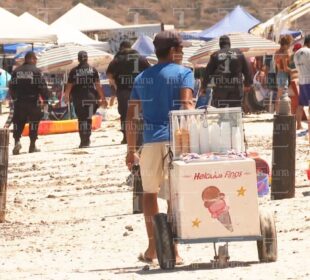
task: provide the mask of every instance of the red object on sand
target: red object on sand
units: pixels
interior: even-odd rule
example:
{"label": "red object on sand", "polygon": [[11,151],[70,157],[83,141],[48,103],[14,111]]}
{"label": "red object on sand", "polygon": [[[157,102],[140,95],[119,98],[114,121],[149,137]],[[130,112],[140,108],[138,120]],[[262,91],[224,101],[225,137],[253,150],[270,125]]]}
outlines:
{"label": "red object on sand", "polygon": [[[68,120],[63,120],[59,121],[53,120],[44,120],[39,123],[39,127],[38,132],[39,135],[56,134],[59,134],[73,132],[77,132],[78,130],[78,120],[76,119],[72,119]],[[101,115],[94,115],[92,118],[92,131],[101,127],[102,117]],[[26,124],[26,125],[22,134],[24,136],[28,136],[29,134],[29,124]]]}
{"label": "red object on sand", "polygon": [[270,175],[270,169],[269,165],[266,161],[259,157],[258,153],[254,152],[250,152],[249,154],[248,152],[248,157],[253,159],[254,161],[255,159],[256,167],[256,172],[257,174],[262,173]]}
{"label": "red object on sand", "polygon": [[307,174],[308,180],[310,180],[310,169],[306,170]]}

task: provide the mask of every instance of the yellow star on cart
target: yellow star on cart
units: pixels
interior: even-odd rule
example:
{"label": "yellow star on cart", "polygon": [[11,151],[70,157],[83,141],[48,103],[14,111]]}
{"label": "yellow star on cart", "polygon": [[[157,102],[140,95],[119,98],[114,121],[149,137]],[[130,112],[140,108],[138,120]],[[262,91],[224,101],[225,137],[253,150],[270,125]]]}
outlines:
{"label": "yellow star on cart", "polygon": [[192,227],[197,227],[198,229],[201,222],[197,217],[193,222],[192,220]]}
{"label": "yellow star on cart", "polygon": [[242,186],[241,185],[240,189],[237,190],[238,194],[238,196],[245,196],[246,189]]}

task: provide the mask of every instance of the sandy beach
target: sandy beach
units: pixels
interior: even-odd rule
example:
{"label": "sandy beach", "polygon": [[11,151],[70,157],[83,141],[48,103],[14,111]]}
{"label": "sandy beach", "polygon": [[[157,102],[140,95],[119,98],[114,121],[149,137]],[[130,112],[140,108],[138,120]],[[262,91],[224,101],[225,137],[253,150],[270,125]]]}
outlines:
{"label": "sandy beach", "polygon": [[[278,261],[273,263],[259,263],[257,253],[256,242],[234,242],[229,244],[230,266],[224,269],[213,268],[210,262],[214,255],[212,243],[180,245],[180,253],[185,263],[171,271],[162,271],[157,264],[148,266],[137,259],[139,253],[145,250],[147,243],[143,215],[132,215],[132,188],[126,185],[126,178],[129,172],[125,164],[126,145],[120,145],[122,137],[116,108],[108,110],[108,120],[102,122],[102,127],[92,133],[90,149],[77,149],[79,138],[77,133],[40,136],[38,144],[42,152],[28,155],[29,138],[22,137],[22,153],[17,156],[10,156],[13,145],[12,134],[10,141],[10,148],[6,222],[0,225],[0,243],[1,249],[0,280],[36,279],[97,279],[248,279],[310,279],[309,241],[310,227],[310,208],[309,197],[302,194],[310,191],[310,185],[305,173],[310,155],[308,140],[304,137],[297,137],[296,158],[296,198],[281,200],[270,200],[270,195],[258,199],[260,207],[272,210],[275,214],[278,238]],[[248,115],[244,119],[245,131],[250,151],[258,152],[261,157],[271,163],[272,149],[272,115],[268,114]],[[0,126],[4,123],[7,115],[0,115]],[[161,209],[165,210],[165,203],[161,203]]]}

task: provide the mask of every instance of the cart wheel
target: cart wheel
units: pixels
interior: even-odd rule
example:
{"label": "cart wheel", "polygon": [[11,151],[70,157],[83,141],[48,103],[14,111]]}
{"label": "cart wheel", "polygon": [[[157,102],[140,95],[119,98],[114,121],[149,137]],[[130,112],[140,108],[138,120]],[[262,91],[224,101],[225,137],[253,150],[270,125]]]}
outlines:
{"label": "cart wheel", "polygon": [[167,220],[167,215],[162,213],[158,213],[160,214],[155,215],[153,222],[154,228],[154,235],[156,244],[156,248],[157,256],[159,264],[162,269],[173,269],[175,266],[175,261],[176,263],[175,257],[173,237],[171,228]]}
{"label": "cart wheel", "polygon": [[262,211],[264,212],[260,212],[260,224],[261,232],[263,239],[257,241],[258,255],[260,262],[275,262],[277,259],[277,236],[275,224],[273,214],[270,212]]}

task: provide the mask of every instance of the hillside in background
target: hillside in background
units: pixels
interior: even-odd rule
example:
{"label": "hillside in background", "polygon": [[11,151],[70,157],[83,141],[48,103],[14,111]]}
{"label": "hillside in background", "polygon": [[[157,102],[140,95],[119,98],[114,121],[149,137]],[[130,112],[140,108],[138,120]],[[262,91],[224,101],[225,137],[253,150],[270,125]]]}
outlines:
{"label": "hillside in background", "polygon": [[[105,15],[122,24],[151,23],[163,22],[166,24],[174,24],[176,28],[186,30],[204,29],[210,26],[222,18],[238,4],[242,6],[255,17],[262,21],[266,20],[287,6],[294,2],[294,0],[270,0],[265,2],[258,0],[194,0],[190,1],[186,0],[93,0],[64,0],[10,0],[0,1],[0,6],[11,11],[14,14],[19,15],[26,11],[46,22],[51,23],[79,2],[81,2],[95,9]],[[308,33],[310,32],[310,15],[308,14],[293,24],[296,29],[302,29]]]}

